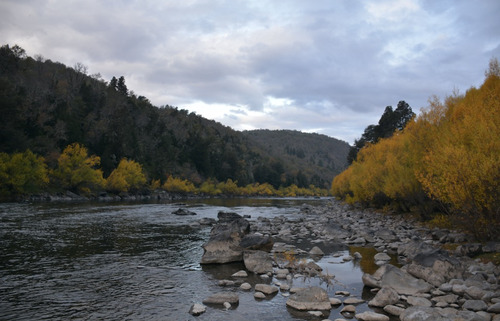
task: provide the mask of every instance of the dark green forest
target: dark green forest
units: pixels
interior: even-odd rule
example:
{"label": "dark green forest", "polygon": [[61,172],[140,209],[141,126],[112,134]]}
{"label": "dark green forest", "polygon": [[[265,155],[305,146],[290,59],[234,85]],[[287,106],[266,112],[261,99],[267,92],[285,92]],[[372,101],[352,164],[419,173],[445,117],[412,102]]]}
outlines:
{"label": "dark green forest", "polygon": [[0,48],[0,111],[2,119],[0,130],[0,152],[9,154],[29,150],[44,157],[50,169],[56,167],[58,158],[65,147],[73,143],[79,143],[88,148],[89,153],[101,157],[100,165],[106,178],[123,158],[131,159],[141,164],[149,180],[156,179],[163,181],[170,175],[187,179],[198,185],[210,178],[222,182],[230,179],[238,182],[239,187],[254,183],[268,183],[276,187],[294,184],[304,188],[311,184],[323,188],[329,188],[333,177],[345,169],[349,144],[323,135],[309,134],[292,131],[270,131],[266,130],[239,132],[214,121],[172,106],[153,106],[147,98],[136,94],[127,87],[125,77],[118,76],[106,81],[98,74],[92,75],[87,74],[87,67],[77,62],[72,68],[39,56],[35,58],[27,56],[21,47],[5,45]]}

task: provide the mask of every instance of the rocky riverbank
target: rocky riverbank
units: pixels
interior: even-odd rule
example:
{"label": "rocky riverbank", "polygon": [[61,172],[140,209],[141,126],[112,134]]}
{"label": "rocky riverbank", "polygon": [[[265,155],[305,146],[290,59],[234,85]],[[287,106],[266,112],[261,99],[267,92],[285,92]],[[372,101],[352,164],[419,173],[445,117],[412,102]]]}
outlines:
{"label": "rocky riverbank", "polygon": [[[205,253],[201,260],[203,264],[219,264],[241,260],[247,268],[230,279],[218,281],[222,290],[202,302],[207,305],[219,305],[226,310],[238,302],[238,291],[254,291],[255,299],[266,299],[278,292],[289,298],[286,304],[289,308],[306,312],[311,317],[322,319],[329,316],[331,309],[339,309],[345,319],[370,320],[400,320],[405,321],[428,320],[500,320],[500,268],[492,263],[485,264],[470,258],[482,252],[500,252],[500,243],[479,244],[472,241],[467,235],[446,230],[425,228],[401,216],[384,215],[367,210],[357,209],[330,200],[323,206],[302,206],[300,218],[289,219],[284,216],[269,219],[260,217],[249,221],[233,213],[221,215],[213,228],[209,241],[204,245]],[[368,303],[372,311],[357,312],[356,306],[365,301],[345,291],[337,291],[336,297],[329,297],[325,289],[316,286],[300,289],[293,286],[293,281],[299,277],[320,278],[327,285],[334,281],[335,277],[315,264],[315,258],[354,245],[375,248],[378,253],[373,257],[379,267],[374,273],[365,273],[362,278],[363,284],[375,295]],[[253,287],[244,280],[249,273],[259,274],[263,282]],[[206,307],[198,302],[189,312],[193,315],[201,315]],[[362,254],[354,253],[343,260],[359,260]],[[388,262],[396,256],[399,262],[398,267]],[[442,248],[455,248],[451,253]]]}

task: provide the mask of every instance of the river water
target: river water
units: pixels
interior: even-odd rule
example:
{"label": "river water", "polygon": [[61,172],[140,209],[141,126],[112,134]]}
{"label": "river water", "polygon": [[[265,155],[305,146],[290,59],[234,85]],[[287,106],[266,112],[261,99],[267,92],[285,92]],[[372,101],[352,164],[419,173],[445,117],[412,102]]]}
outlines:
{"label": "river water", "polygon": [[[203,251],[201,245],[208,240],[210,227],[196,227],[191,224],[203,217],[216,218],[219,211],[234,211],[242,215],[251,215],[250,222],[260,216],[271,218],[282,215],[292,218],[300,217],[300,206],[304,203],[319,204],[325,200],[309,199],[228,199],[224,200],[188,200],[184,204],[172,203],[77,203],[0,204],[0,320],[277,320],[321,320],[303,313],[298,313],[286,307],[287,298],[280,293],[263,301],[254,299],[253,291],[243,292],[236,287],[228,289],[219,287],[218,280],[231,278],[232,274],[245,268],[242,264],[203,266],[199,264]],[[361,281],[362,269],[372,272],[373,266],[368,263],[374,252],[370,249],[352,248],[329,253],[317,263],[337,278],[332,286],[315,279],[293,279],[293,286],[321,285],[332,296],[339,290],[348,291],[360,298],[369,299],[373,296],[363,288]],[[240,298],[240,304],[227,311],[221,308],[209,307],[205,313],[197,318],[187,313],[192,304],[223,290],[238,291]],[[350,252],[362,251],[364,263],[341,261]],[[196,216],[176,216],[171,213],[181,207],[194,211]],[[264,282],[257,276],[251,275],[245,280],[253,285]],[[341,317],[340,308],[332,310],[329,316],[332,320]],[[358,313],[369,309],[365,303],[357,307]]]}

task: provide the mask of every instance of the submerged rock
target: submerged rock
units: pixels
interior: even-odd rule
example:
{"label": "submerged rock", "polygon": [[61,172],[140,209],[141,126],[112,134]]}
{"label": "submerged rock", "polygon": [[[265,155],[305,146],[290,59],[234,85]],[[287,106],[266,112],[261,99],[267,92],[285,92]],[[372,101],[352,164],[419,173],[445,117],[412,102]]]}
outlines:
{"label": "submerged rock", "polygon": [[210,296],[204,300],[203,299],[203,304],[211,304],[222,305],[226,302],[230,303],[231,304],[235,304],[239,303],[239,297],[237,293],[231,292],[220,292]]}

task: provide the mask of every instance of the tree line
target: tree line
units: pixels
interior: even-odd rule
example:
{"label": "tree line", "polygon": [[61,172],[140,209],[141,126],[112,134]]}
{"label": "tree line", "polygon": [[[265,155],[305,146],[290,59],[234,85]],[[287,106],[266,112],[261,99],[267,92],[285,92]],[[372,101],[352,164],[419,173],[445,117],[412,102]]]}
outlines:
{"label": "tree line", "polygon": [[480,88],[471,88],[463,95],[455,93],[442,101],[435,97],[430,99],[428,108],[422,110],[420,115],[409,120],[404,129],[395,131],[391,137],[378,139],[363,146],[348,168],[333,179],[331,191],[335,195],[351,203],[359,202],[368,206],[385,207],[392,207],[398,210],[409,211],[417,210],[424,219],[431,219],[436,223],[462,227],[481,239],[497,239],[500,228],[500,69],[497,59],[492,59],[484,81]]}
{"label": "tree line", "polygon": [[244,186],[238,186],[238,182],[228,179],[224,182],[219,182],[213,179],[208,179],[198,186],[186,179],[169,175],[162,185],[161,179],[153,179],[149,181],[142,165],[133,160],[123,158],[107,178],[103,177],[103,172],[100,168],[100,157],[95,155],[89,155],[87,148],[77,143],[74,143],[66,147],[58,158],[56,167],[50,169],[44,157],[35,154],[29,150],[12,154],[0,153],[0,198],[7,198],[27,194],[34,194],[49,191],[56,192],[68,190],[80,195],[94,196],[104,191],[116,194],[125,193],[149,193],[156,190],[163,190],[174,193],[189,194],[200,194],[214,196],[219,195],[244,196],[328,196],[328,190],[317,188],[312,185],[307,188],[303,188],[293,185],[276,189],[269,183],[260,184],[255,183]]}

